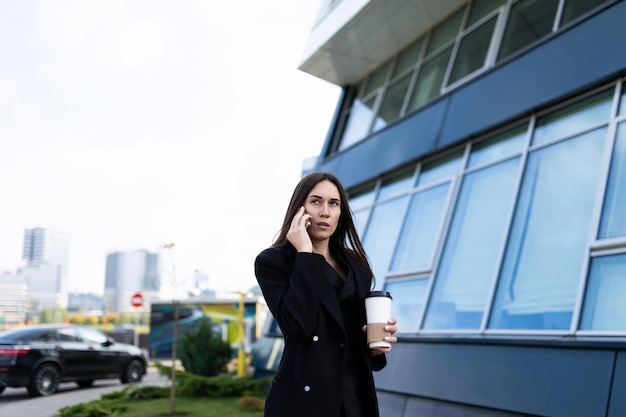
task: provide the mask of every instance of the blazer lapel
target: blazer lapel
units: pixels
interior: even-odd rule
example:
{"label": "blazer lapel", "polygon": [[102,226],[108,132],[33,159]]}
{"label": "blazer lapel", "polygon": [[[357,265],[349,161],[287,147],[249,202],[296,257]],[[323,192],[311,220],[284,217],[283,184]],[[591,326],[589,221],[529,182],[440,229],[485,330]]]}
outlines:
{"label": "blazer lapel", "polygon": [[345,333],[343,320],[339,304],[336,296],[335,291],[329,280],[324,277],[326,283],[325,290],[321,296],[320,302],[324,308],[328,311],[330,315],[337,323]]}

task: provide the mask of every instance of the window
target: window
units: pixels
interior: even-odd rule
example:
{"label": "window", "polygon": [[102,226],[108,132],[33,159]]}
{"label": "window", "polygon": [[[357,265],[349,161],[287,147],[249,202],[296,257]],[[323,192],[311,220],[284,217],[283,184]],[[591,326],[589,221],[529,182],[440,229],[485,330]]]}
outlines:
{"label": "window", "polygon": [[523,147],[528,127],[525,124],[489,139],[480,142],[472,146],[472,151],[469,158],[468,167],[474,167],[499,160],[504,157],[512,155],[521,151]]}
{"label": "window", "polygon": [[385,96],[380,108],[377,123],[375,124],[374,129],[382,128],[400,117],[403,113],[404,103],[414,75],[415,67],[421,57],[425,42],[425,38],[423,37],[413,43],[398,55],[392,74],[392,81],[386,91]]}
{"label": "window", "polygon": [[462,8],[433,29],[431,37],[426,53],[428,55],[436,52],[455,38],[460,30],[465,8]]}
{"label": "window", "polygon": [[383,181],[377,199],[379,201],[404,194],[410,189],[413,180],[414,172],[414,168],[395,175],[390,178]]}
{"label": "window", "polygon": [[611,331],[626,330],[626,309],[624,301],[626,297],[626,254],[618,254],[614,255],[592,258],[589,276],[589,281],[580,329],[587,330],[600,330]]}
{"label": "window", "polygon": [[605,2],[607,0],[566,0],[563,9],[561,21],[561,25],[565,25],[572,21],[581,16],[592,9]]}
{"label": "window", "polygon": [[396,318],[401,325],[398,330],[398,333],[414,333],[418,331],[419,325],[419,318],[424,302],[428,281],[428,277],[414,278],[406,280],[396,280],[387,282],[384,289],[390,293],[393,299],[392,308],[392,317]]}
{"label": "window", "polygon": [[451,183],[447,182],[441,185],[413,194],[395,253],[391,267],[391,271],[397,271],[417,269],[426,269],[430,267],[434,249],[440,232],[443,219],[446,198]]}
{"label": "window", "polygon": [[395,68],[394,67],[393,77],[404,74],[408,70],[412,70],[415,66],[420,58],[423,48],[426,39],[422,37],[413,43],[403,51],[398,56]]}
{"label": "window", "polygon": [[365,90],[364,95],[367,96],[379,89],[381,87],[382,87],[386,80],[390,65],[390,62],[383,65],[374,72],[368,79]]}
{"label": "window", "polygon": [[533,138],[533,145],[544,143],[557,138],[561,138],[572,134],[606,121],[610,115],[611,106],[613,94],[613,90],[605,90],[590,97],[575,103],[560,110],[549,114],[538,119]]}
{"label": "window", "polygon": [[405,172],[388,180],[381,185],[377,201],[383,201],[374,206],[363,240],[363,245],[369,257],[375,277],[377,281],[377,286],[383,284],[383,279],[388,269],[402,221],[402,214],[405,209],[408,188],[411,182],[412,176],[409,172]]}
{"label": "window", "polygon": [[449,80],[448,85],[453,84],[468,75],[482,68],[486,65],[486,60],[496,21],[495,16],[482,25],[477,29],[471,32],[461,40],[459,48]]}
{"label": "window", "polygon": [[519,0],[511,6],[505,32],[503,37],[502,44],[498,57],[498,60],[505,58],[517,51],[551,33],[553,27],[559,0]]}
{"label": "window", "polygon": [[626,236],[626,123],[622,123],[618,126],[616,141],[614,147],[604,203],[599,232],[599,238],[608,238],[620,236]]}
{"label": "window", "polygon": [[435,284],[426,316],[424,327],[428,329],[479,329],[481,324],[494,276],[497,270],[499,256],[507,228],[509,214],[513,199],[513,193],[518,174],[520,157],[518,157],[469,174],[464,177],[440,264],[436,274]]}
{"label": "window", "polygon": [[363,242],[363,245],[369,257],[375,277],[377,281],[377,286],[383,283],[383,278],[387,271],[394,250],[394,246],[397,239],[401,224],[403,218],[399,214],[403,212],[405,204],[406,197],[400,197],[378,205],[373,209]]}
{"label": "window", "polygon": [[408,112],[422,106],[440,94],[445,74],[452,51],[451,46],[427,62],[422,65],[418,77],[413,93],[409,102]]}
{"label": "window", "polygon": [[400,79],[396,82],[388,89],[380,109],[379,117],[385,125],[395,120],[400,116],[406,94],[410,84],[412,76],[412,74],[409,74]]}
{"label": "window", "polygon": [[462,163],[463,151],[458,151],[425,164],[424,165],[418,177],[417,186],[427,185],[428,184],[459,173],[462,168]]}
{"label": "window", "polygon": [[340,145],[339,150],[346,149],[359,141],[368,134],[374,112],[373,108],[375,103],[375,96],[367,101],[355,100],[351,109],[348,114],[347,122]]}
{"label": "window", "polygon": [[373,204],[375,195],[373,186],[364,190],[362,190],[349,196],[349,206],[353,213],[353,218],[356,230],[359,236],[363,236],[371,206]]}
{"label": "window", "polygon": [[471,10],[468,21],[468,26],[472,26],[479,21],[499,7],[500,7],[506,3],[506,0],[476,0],[472,2]]}
{"label": "window", "polygon": [[541,149],[530,154],[524,177],[497,290],[495,304],[489,327],[499,329],[569,329],[589,233],[589,228],[606,133],[606,127]]}
{"label": "window", "polygon": [[351,108],[344,113],[345,126],[339,146],[339,150],[345,149],[356,143],[369,134],[371,128],[379,129],[386,124],[384,120],[380,118],[375,118],[376,111],[375,107],[382,92],[382,87],[385,83],[390,67],[390,62],[387,62],[370,75],[362,84],[356,93],[357,97],[353,100]]}

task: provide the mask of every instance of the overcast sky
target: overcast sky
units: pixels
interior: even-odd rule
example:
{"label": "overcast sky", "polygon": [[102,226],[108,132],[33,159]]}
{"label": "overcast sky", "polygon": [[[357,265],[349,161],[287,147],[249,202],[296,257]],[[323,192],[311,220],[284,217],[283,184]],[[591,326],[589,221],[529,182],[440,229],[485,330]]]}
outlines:
{"label": "overcast sky", "polygon": [[291,193],[300,177],[303,160],[320,152],[339,94],[339,88],[296,69],[322,1],[108,0],[1,0],[0,5],[0,215],[0,271],[14,271],[20,265],[24,228],[41,227],[57,229],[71,234],[69,291],[103,293],[106,255],[115,251],[141,249],[156,251],[163,245],[172,242],[177,281],[190,281],[195,269],[209,273],[211,287],[220,290],[245,290],[254,285],[253,262],[257,253],[269,245],[279,228]]}

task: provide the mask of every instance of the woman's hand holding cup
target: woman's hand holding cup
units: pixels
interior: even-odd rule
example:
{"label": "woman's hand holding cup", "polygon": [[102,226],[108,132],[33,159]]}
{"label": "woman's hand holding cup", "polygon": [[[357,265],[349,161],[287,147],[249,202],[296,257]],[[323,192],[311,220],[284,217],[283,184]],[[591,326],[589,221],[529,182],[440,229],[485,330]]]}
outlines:
{"label": "woman's hand holding cup", "polygon": [[[394,336],[398,329],[396,323],[397,323],[395,318],[389,318],[384,328],[385,332],[391,333],[387,336],[384,336],[383,341],[388,343],[388,346],[381,346],[373,348],[370,348],[370,356],[374,356],[389,352],[391,351],[391,344],[396,343],[398,338]],[[367,334],[367,325],[363,325],[363,332]]]}

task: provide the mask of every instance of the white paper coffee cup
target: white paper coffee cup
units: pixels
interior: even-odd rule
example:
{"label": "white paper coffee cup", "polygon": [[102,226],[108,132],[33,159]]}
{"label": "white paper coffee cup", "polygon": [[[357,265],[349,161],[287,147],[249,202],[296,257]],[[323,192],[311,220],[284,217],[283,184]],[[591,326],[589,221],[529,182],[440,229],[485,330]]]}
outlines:
{"label": "white paper coffee cup", "polygon": [[381,347],[391,347],[391,343],[384,341],[384,336],[391,336],[391,333],[384,330],[388,320],[391,316],[392,298],[389,292],[385,291],[373,291],[366,294],[365,303],[367,323],[367,338],[369,349],[375,349]]}

